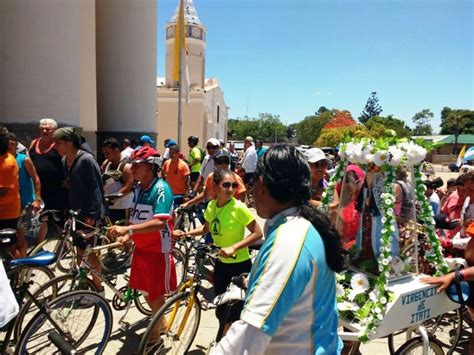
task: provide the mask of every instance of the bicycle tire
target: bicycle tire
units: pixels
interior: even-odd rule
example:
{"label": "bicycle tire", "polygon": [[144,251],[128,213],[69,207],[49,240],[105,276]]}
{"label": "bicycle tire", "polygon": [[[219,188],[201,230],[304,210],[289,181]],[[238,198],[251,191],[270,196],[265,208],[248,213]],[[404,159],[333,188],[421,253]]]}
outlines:
{"label": "bicycle tire", "polygon": [[[67,342],[71,345],[80,353],[84,353],[88,350],[94,349],[96,354],[102,354],[108,342],[112,329],[112,311],[106,299],[95,292],[89,291],[73,291],[57,298],[48,303],[48,311],[55,322],[66,334],[62,334]],[[43,328],[43,326],[50,322],[44,313],[40,310],[27,325],[21,336],[14,354],[36,353],[40,353],[40,350],[27,350],[28,344],[33,345],[34,336]],[[90,319],[84,332],[80,336],[76,336],[71,332],[78,328],[72,329],[68,326],[67,321],[71,314],[76,310],[80,313],[85,310],[92,311],[85,317]],[[53,325],[50,330],[43,330],[46,339],[35,341],[41,346],[51,346],[49,351],[41,349],[41,353],[49,353],[58,351],[47,338],[47,334],[56,329]],[[91,333],[94,328],[93,336],[97,336],[98,345],[95,343],[88,345],[85,343]],[[99,321],[104,323],[104,328],[101,335],[97,325]],[[70,321],[75,326],[82,323],[77,321]],[[80,302],[83,301],[87,302],[85,306]],[[61,311],[69,314],[60,314]]]}
{"label": "bicycle tire", "polygon": [[[416,337],[411,339],[402,345],[395,353],[395,355],[423,354],[423,341],[421,337]],[[429,342],[429,354],[440,355],[445,354],[442,348],[434,339],[430,337]]]}
{"label": "bicycle tire", "polygon": [[[161,317],[168,315],[179,305],[179,308],[176,309],[176,318],[181,314],[181,309],[185,309],[187,307],[181,307],[181,305],[187,306],[187,300],[189,300],[190,294],[188,290],[174,295],[169,299],[165,303],[153,317],[150,322],[140,342],[138,353],[141,354],[148,354],[151,349],[156,345],[150,341],[154,328],[157,324]],[[184,340],[184,344],[178,343],[178,347],[176,350],[174,346],[180,340],[174,332],[174,325],[179,326],[180,322],[175,320],[169,332],[160,336],[163,341],[163,346],[168,350],[166,354],[185,354],[191,346],[197,333],[200,322],[201,310],[199,299],[195,296],[194,300],[194,304],[191,310],[195,312],[194,322],[191,327],[189,334],[181,334],[181,339]],[[171,345],[171,349],[167,348]],[[189,317],[187,323],[189,322]]]}
{"label": "bicycle tire", "polygon": [[187,276],[188,265],[188,261],[186,255],[178,248],[173,246],[172,251],[172,257],[173,255],[175,265],[176,273],[177,289],[184,282]]}
{"label": "bicycle tire", "polygon": [[[36,292],[42,285],[55,277],[54,273],[46,266],[32,265],[25,264],[12,267],[7,272],[7,276],[10,281],[11,287],[16,295],[25,281],[30,283],[27,289],[32,293]],[[44,278],[37,277],[37,273],[43,274]]]}
{"label": "bicycle tire", "polygon": [[[83,279],[81,284],[76,285],[75,281],[78,281],[77,275],[69,274],[67,275],[61,275],[50,280],[32,294],[33,298],[41,302],[50,302],[54,299],[64,294],[81,289],[82,290],[91,290],[96,291],[96,288],[94,284],[90,279],[86,278]],[[32,316],[35,315],[38,310],[32,299],[30,297],[22,306],[17,316],[14,331],[14,339],[19,339],[25,327],[30,321]],[[68,281],[72,281],[71,286],[66,286]]]}
{"label": "bicycle tire", "polygon": [[153,314],[152,310],[148,304],[146,300],[144,295],[138,291],[135,290],[136,294],[136,298],[134,300],[135,305],[139,312],[146,316],[150,316]]}
{"label": "bicycle tire", "polygon": [[62,242],[58,244],[58,247],[56,252],[57,260],[55,265],[59,271],[66,274],[71,273],[74,268],[76,264],[76,260],[75,260],[77,256],[73,245],[72,240],[66,237]]}
{"label": "bicycle tire", "polygon": [[[455,311],[445,313],[437,317],[427,320],[423,324],[426,329],[429,336],[435,339],[440,346],[447,349],[446,354],[452,354],[460,340],[462,329],[462,313],[460,309],[453,310]],[[406,333],[404,331],[400,331],[388,336],[388,345],[390,354],[396,353],[395,348],[395,336]],[[449,331],[445,328],[447,323],[450,324]],[[418,334],[417,330],[415,329],[411,332]],[[452,325],[453,321],[455,322],[453,327]],[[447,335],[449,338],[445,339]]]}
{"label": "bicycle tire", "polygon": [[[128,251],[125,247],[121,247],[105,249],[99,253],[98,257],[100,262],[104,273],[117,273],[123,271],[129,267],[131,263],[132,253],[133,255],[134,245],[129,245]],[[106,239],[106,241],[102,243],[107,244],[111,243],[114,241]]]}
{"label": "bicycle tire", "polygon": [[59,236],[53,236],[55,237],[48,238],[44,240],[35,246],[29,251],[27,255],[29,256],[33,256],[40,252],[44,250],[49,251],[55,253],[57,252],[58,245],[61,241],[63,239]]}

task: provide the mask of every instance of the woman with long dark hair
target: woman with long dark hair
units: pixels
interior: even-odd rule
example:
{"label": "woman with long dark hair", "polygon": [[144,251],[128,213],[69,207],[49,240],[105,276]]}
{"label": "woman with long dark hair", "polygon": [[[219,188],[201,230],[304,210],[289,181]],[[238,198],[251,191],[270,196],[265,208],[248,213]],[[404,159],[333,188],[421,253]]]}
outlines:
{"label": "woman with long dark hair", "polygon": [[339,236],[325,215],[309,205],[311,176],[307,161],[293,146],[277,145],[267,150],[258,163],[253,194],[258,215],[267,219],[265,230],[265,241],[255,261],[250,274],[245,305],[240,320],[232,325],[227,334],[212,351],[213,354],[339,354],[343,346],[337,334],[338,320],[337,314],[335,273],[343,270],[343,260],[341,244]]}

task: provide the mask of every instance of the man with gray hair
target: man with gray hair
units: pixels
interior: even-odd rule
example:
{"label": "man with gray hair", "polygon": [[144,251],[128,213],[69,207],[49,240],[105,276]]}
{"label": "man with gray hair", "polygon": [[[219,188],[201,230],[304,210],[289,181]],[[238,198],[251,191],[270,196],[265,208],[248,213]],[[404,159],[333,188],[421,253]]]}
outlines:
{"label": "man with gray hair", "polygon": [[[40,137],[32,141],[29,151],[30,157],[34,165],[40,179],[41,185],[42,198],[45,204],[45,210],[64,210],[67,205],[67,192],[65,188],[65,177],[61,162],[61,157],[57,150],[53,137],[53,134],[57,127],[56,121],[50,118],[45,118],[40,120],[39,128],[40,130]],[[38,236],[38,243],[45,239],[47,231],[47,224],[42,222]]]}

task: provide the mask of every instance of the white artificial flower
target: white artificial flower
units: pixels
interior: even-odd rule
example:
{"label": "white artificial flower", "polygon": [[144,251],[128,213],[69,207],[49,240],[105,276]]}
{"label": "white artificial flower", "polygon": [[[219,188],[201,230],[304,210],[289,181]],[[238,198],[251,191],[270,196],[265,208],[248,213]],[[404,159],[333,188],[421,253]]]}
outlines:
{"label": "white artificial flower", "polygon": [[382,311],[380,307],[376,307],[375,309],[375,313],[380,314],[382,313]]}
{"label": "white artificial flower", "polygon": [[380,301],[382,304],[386,304],[387,303],[387,299],[384,297],[383,296],[380,300]]}
{"label": "white artificial flower", "polygon": [[390,159],[388,163],[390,165],[396,167],[400,165],[404,156],[404,154],[403,150],[396,146],[392,146],[389,148],[390,158]]}
{"label": "white artificial flower", "polygon": [[351,289],[348,295],[348,299],[351,301],[354,301],[355,297],[360,294],[364,292],[360,290],[357,290]]}
{"label": "white artificial flower", "polygon": [[344,288],[341,284],[337,283],[336,286],[336,296],[344,296],[345,292]]}
{"label": "white artificial flower", "polygon": [[373,302],[377,302],[378,300],[379,291],[378,290],[374,290],[369,293],[369,299]]}
{"label": "white artificial flower", "polygon": [[378,320],[382,321],[383,319],[383,315],[381,314],[377,314],[377,316]]}
{"label": "white artificial flower", "polygon": [[388,259],[384,259],[386,258],[382,259],[381,263],[386,266],[389,264],[389,263]]}
{"label": "white artificial flower", "polygon": [[389,159],[389,155],[388,151],[384,150],[379,150],[381,151],[377,151],[374,155],[373,160],[375,164],[376,165],[380,167],[386,164],[387,163]]}
{"label": "white artificial flower", "polygon": [[352,277],[351,282],[351,286],[352,290],[353,290],[360,293],[365,291],[367,290],[369,286],[369,282],[366,275],[361,273],[357,273]]}
{"label": "white artificial flower", "polygon": [[362,149],[362,153],[360,159],[360,163],[363,164],[367,164],[373,162],[373,149],[372,145],[369,144]]}

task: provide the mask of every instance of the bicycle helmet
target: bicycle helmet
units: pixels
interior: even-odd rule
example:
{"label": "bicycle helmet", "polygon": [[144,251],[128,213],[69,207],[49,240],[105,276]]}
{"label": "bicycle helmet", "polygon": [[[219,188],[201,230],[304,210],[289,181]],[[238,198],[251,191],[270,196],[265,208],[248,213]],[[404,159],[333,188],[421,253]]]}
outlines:
{"label": "bicycle helmet", "polygon": [[161,168],[163,161],[163,159],[161,158],[159,153],[153,148],[146,146],[134,151],[133,151],[131,155],[131,159],[132,163],[141,163],[145,162],[150,164],[155,165],[159,168]]}

